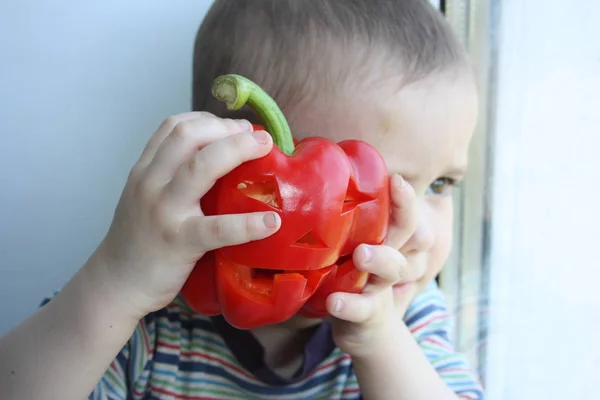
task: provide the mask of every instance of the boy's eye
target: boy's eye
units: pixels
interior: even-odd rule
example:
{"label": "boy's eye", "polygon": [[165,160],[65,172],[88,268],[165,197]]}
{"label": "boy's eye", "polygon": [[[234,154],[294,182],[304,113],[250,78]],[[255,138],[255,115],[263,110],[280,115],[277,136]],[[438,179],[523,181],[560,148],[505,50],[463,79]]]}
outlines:
{"label": "boy's eye", "polygon": [[442,177],[437,179],[430,185],[428,190],[428,194],[441,195],[446,195],[451,193],[451,189],[456,185],[456,181],[454,179],[446,177]]}

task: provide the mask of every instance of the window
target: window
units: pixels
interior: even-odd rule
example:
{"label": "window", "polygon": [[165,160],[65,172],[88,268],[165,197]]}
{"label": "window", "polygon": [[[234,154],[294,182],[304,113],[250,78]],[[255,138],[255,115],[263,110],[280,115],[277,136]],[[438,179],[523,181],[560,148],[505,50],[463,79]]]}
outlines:
{"label": "window", "polygon": [[480,112],[479,123],[471,147],[469,171],[461,188],[455,192],[455,227],[453,252],[439,278],[440,287],[448,298],[450,307],[456,318],[454,337],[458,349],[467,355],[472,365],[478,369],[482,380],[485,380],[484,372],[486,348],[488,297],[488,272],[487,263],[489,220],[489,186],[487,182],[490,172],[490,163],[491,159],[489,151],[490,136],[488,107],[491,92],[493,88],[493,59],[492,0],[429,0],[442,11],[469,52],[477,75],[480,92]]}

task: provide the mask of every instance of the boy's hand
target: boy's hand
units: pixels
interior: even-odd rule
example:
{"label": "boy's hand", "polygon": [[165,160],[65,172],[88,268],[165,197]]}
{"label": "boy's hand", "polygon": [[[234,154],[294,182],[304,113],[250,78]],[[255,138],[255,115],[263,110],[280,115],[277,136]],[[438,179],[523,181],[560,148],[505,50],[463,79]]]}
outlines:
{"label": "boy's hand", "polygon": [[261,239],[273,234],[279,228],[280,220],[275,213],[262,213],[214,216],[203,216],[199,201],[218,179],[244,162],[265,156],[272,147],[271,137],[265,131],[253,132],[250,122],[221,119],[207,113],[192,112],[174,116],[166,119],[149,141],[139,160],[132,169],[116,210],[114,219],[107,235],[94,255],[96,259],[95,268],[102,268],[104,285],[115,293],[124,292],[127,306],[138,317],[166,306],[177,295],[197,261],[205,252],[221,247]]}
{"label": "boy's hand", "polygon": [[354,357],[359,357],[369,354],[377,343],[389,343],[402,322],[402,317],[414,293],[410,285],[419,278],[424,271],[411,270],[408,266],[405,258],[397,249],[401,248],[413,234],[417,226],[416,197],[413,188],[396,175],[391,182],[392,218],[385,244],[378,246],[361,245],[354,251],[353,260],[357,268],[372,274],[371,279],[361,294],[335,293],[327,298],[327,308],[333,317],[333,338],[340,349]]}

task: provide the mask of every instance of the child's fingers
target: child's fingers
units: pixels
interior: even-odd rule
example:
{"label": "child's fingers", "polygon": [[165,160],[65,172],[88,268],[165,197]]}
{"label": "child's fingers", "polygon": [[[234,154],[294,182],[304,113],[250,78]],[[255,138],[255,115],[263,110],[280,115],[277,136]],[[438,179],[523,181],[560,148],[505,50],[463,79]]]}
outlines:
{"label": "child's fingers", "polygon": [[137,164],[141,168],[145,168],[153,159],[159,147],[164,140],[173,130],[179,123],[200,118],[218,118],[215,116],[207,112],[189,112],[171,116],[165,119],[149,140],[140,157]]}
{"label": "child's fingers", "polygon": [[200,151],[185,164],[181,166],[179,170],[167,187],[167,191],[175,202],[197,203],[199,198],[206,194],[217,180],[243,163],[247,161],[265,156],[271,150],[272,144],[271,136],[263,130],[250,133],[242,133],[234,135],[212,142]]}
{"label": "child's fingers", "polygon": [[188,160],[204,146],[216,140],[238,133],[246,131],[249,132],[252,128],[250,124],[236,122],[232,120],[227,120],[215,118],[202,117],[184,121],[177,124],[159,146],[153,159],[148,166],[147,176],[151,181],[159,184],[163,184],[171,180],[180,166]]}
{"label": "child's fingers", "polygon": [[378,246],[360,245],[355,251],[353,255],[353,261],[355,265],[359,270],[367,272],[371,274],[369,282],[364,292],[370,292],[379,291],[386,288],[408,279],[408,273],[407,262],[405,258],[400,252],[395,249],[384,245]]}
{"label": "child's fingers", "polygon": [[275,213],[271,212],[265,213],[233,214],[227,215],[194,217],[185,222],[183,228],[186,239],[192,246],[196,246],[200,248],[204,251],[210,251],[218,248],[246,243],[251,241],[263,239],[273,234],[279,229],[281,221],[279,216]]}
{"label": "child's fingers", "polygon": [[333,316],[342,320],[354,323],[364,323],[373,317],[376,312],[376,300],[374,295],[348,293],[338,292],[329,296],[326,301],[326,307],[328,312]]}
{"label": "child's fingers", "polygon": [[395,249],[399,249],[408,241],[415,231],[418,225],[418,219],[416,195],[412,186],[399,175],[394,175],[391,179],[391,183],[390,187],[392,208],[391,215],[391,221],[386,239],[385,244]]}

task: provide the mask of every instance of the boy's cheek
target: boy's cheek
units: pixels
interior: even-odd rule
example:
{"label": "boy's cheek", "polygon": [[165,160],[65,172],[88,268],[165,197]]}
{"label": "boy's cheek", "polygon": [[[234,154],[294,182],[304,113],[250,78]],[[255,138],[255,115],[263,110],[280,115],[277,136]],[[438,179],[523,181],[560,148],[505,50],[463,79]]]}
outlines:
{"label": "boy's cheek", "polygon": [[[417,266],[417,264],[411,267],[415,269],[420,269],[425,272],[422,277],[415,283],[410,301],[430,284],[439,274],[442,270],[450,254],[451,243],[451,239],[447,238],[444,240],[438,240],[430,250],[424,260],[426,265]],[[403,298],[398,301],[404,301],[405,296],[400,296]]]}
{"label": "boy's cheek", "polygon": [[397,311],[399,311],[403,315],[405,314],[410,305],[418,294],[425,288],[420,282],[416,282],[410,289],[404,292],[400,293],[394,292],[394,305]]}
{"label": "boy's cheek", "polygon": [[440,274],[444,266],[447,261],[450,254],[451,244],[451,239],[440,242],[437,242],[435,246],[432,248],[428,258],[428,264],[426,267],[426,272],[422,280],[423,287],[427,286],[432,281]]}
{"label": "boy's cheek", "polygon": [[451,202],[440,209],[435,209],[433,215],[430,217],[433,224],[432,228],[435,236],[435,242],[428,252],[425,280],[428,285],[442,270],[450,255],[453,242],[453,213],[452,204]]}

